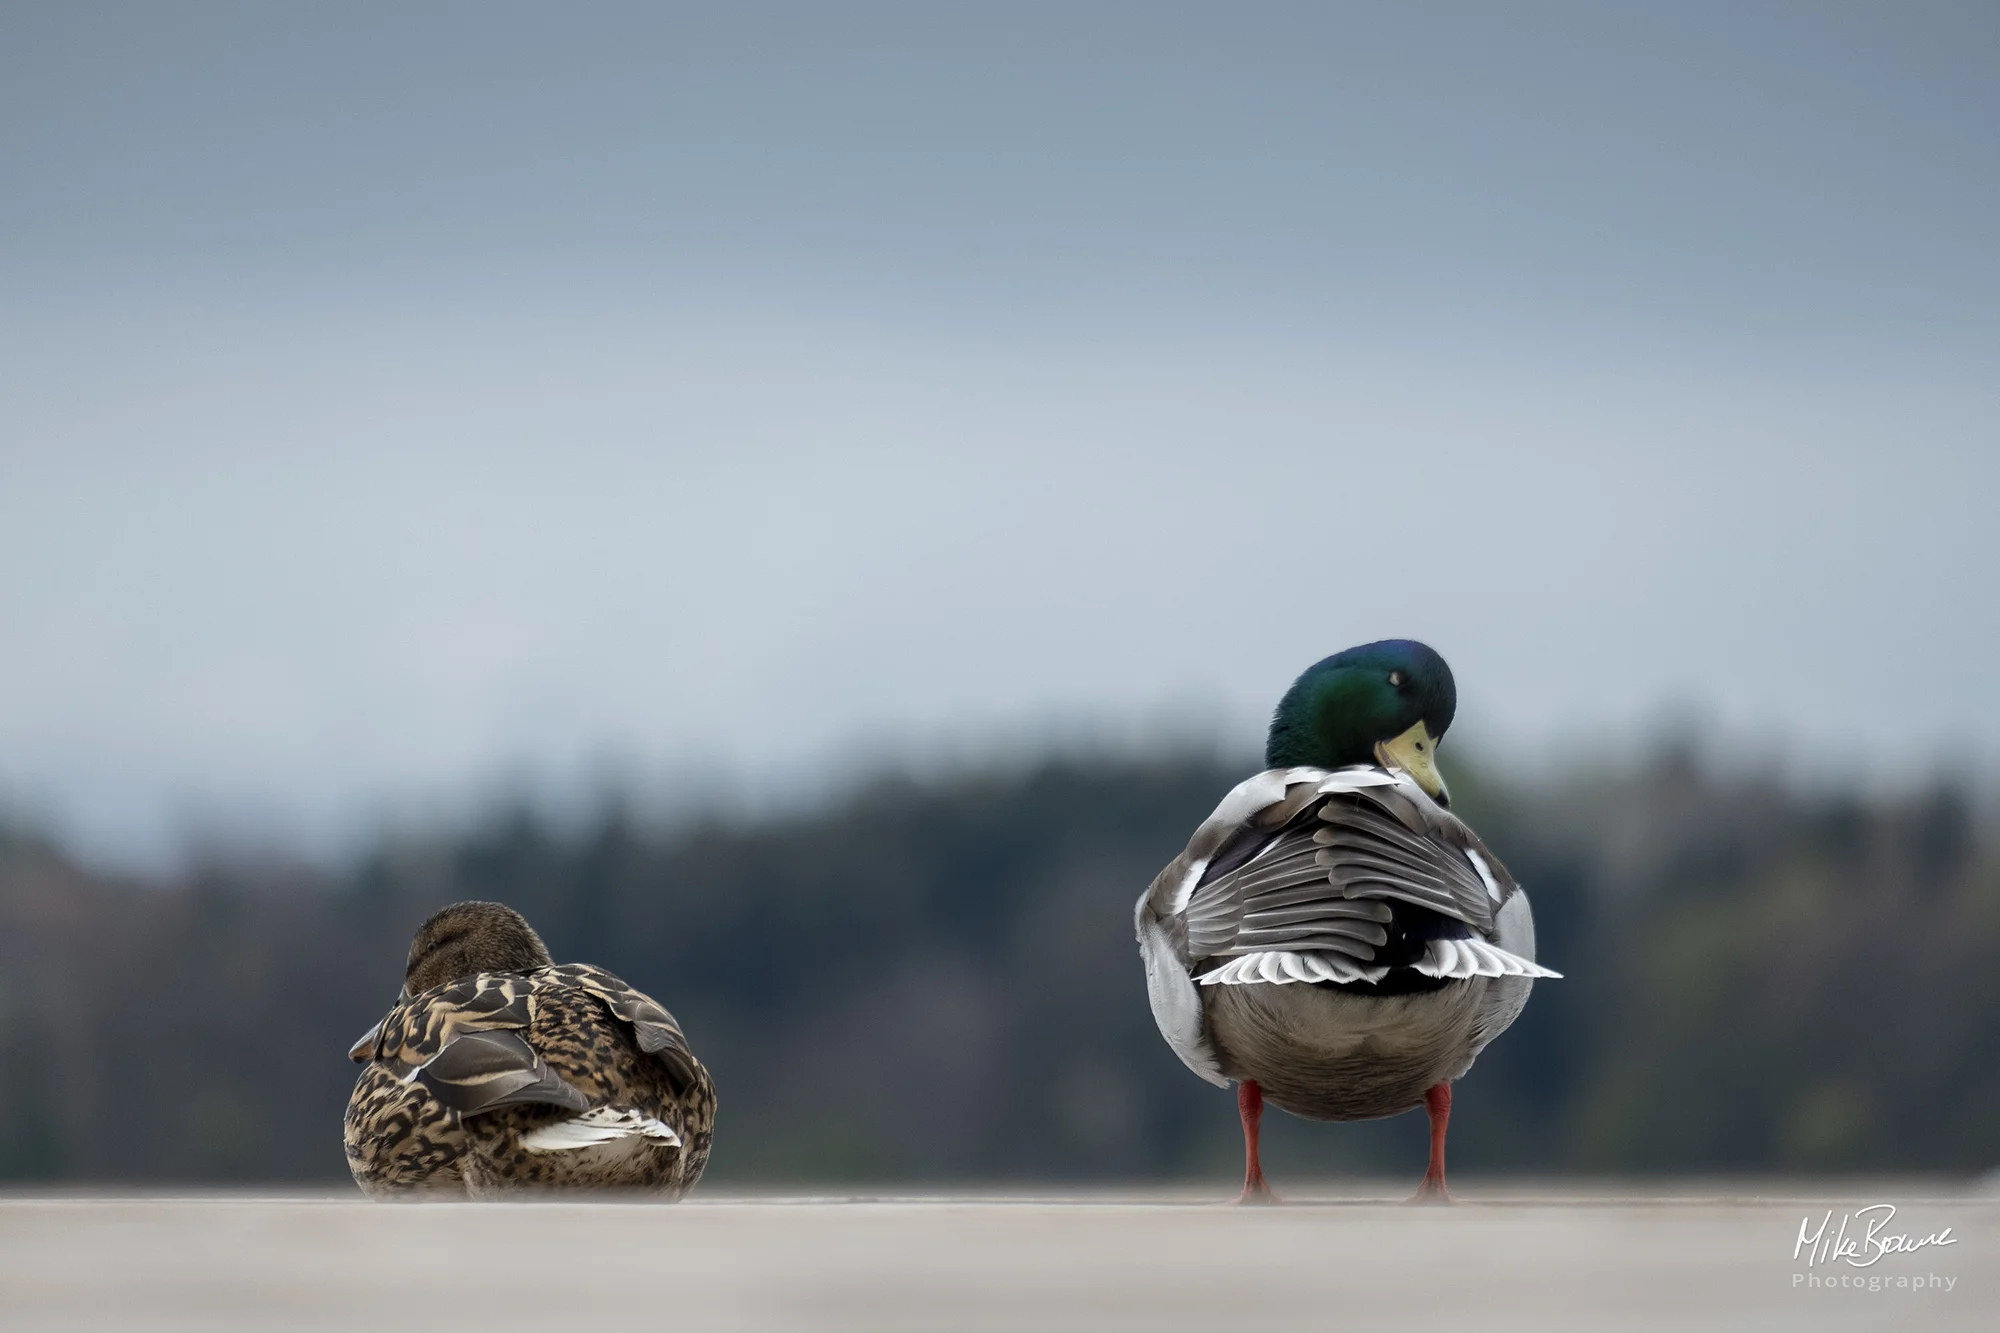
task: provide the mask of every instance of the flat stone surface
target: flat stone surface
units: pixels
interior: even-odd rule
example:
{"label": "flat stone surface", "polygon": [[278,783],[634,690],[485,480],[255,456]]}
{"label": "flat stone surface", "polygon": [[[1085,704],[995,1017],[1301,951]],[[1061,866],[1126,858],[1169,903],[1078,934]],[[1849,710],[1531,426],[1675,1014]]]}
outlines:
{"label": "flat stone surface", "polygon": [[[1892,1186],[1762,1193],[1724,1188],[1643,1196],[1464,1189],[1475,1200],[1454,1208],[1414,1208],[1297,1192],[1283,1207],[1239,1209],[1187,1194],[784,1199],[707,1193],[679,1206],[612,1203],[381,1206],[344,1197],[0,1197],[0,1326],[10,1330],[546,1326],[546,1321],[630,1321],[625,1327],[701,1330],[1331,1329],[1453,1326],[1468,1329],[2000,1329],[2000,1201]],[[1794,1259],[1801,1221],[1846,1215],[1876,1202],[1898,1206],[1884,1232],[1930,1235],[1950,1226],[1954,1243],[1857,1266]]]}

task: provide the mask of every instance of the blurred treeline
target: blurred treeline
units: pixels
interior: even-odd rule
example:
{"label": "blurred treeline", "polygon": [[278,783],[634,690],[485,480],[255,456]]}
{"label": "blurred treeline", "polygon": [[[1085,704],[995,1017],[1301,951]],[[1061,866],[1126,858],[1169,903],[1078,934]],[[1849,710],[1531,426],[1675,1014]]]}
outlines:
{"label": "blurred treeline", "polygon": [[[458,835],[388,842],[344,873],[220,865],[162,884],[88,874],[49,843],[19,831],[0,838],[0,1178],[21,1182],[330,1182],[344,1179],[338,1123],[353,1071],[343,1051],[393,1000],[411,928],[433,907],[460,897],[497,897],[526,911],[559,957],[604,964],[672,1007],[719,1080],[722,1112],[710,1179],[721,1182],[1069,1180],[1208,1177],[1224,1190],[1240,1159],[1232,1098],[1184,1071],[1153,1030],[1130,926],[1134,898],[1249,763],[1186,758],[1048,765],[936,781],[882,780],[805,813],[691,823],[662,833],[616,808],[582,828],[511,808]],[[1532,892],[1544,960],[1568,976],[1539,986],[1524,1017],[1462,1083],[1452,1132],[1455,1169],[1507,1173],[1980,1171],[2000,1156],[2000,860],[1963,798],[1947,789],[1898,800],[1800,794],[1775,781],[1719,774],[1679,751],[1546,787],[1508,786],[1476,770],[1452,773],[1457,803]],[[1343,1172],[1410,1176],[1421,1170],[1422,1116],[1366,1125],[1308,1125],[1279,1115],[1265,1159],[1280,1179]]]}

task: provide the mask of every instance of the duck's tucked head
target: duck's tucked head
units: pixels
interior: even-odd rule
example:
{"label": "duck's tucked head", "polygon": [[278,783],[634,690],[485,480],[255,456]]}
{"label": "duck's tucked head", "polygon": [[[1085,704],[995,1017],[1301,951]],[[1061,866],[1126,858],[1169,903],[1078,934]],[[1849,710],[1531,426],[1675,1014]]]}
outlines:
{"label": "duck's tucked head", "polygon": [[464,901],[442,908],[421,925],[413,940],[406,967],[405,996],[415,995],[438,985],[483,972],[521,972],[551,965],[552,959],[541,939],[518,912],[498,902]]}
{"label": "duck's tucked head", "polygon": [[1454,717],[1456,699],[1453,677],[1444,659],[1427,645],[1411,640],[1385,640],[1348,649],[1310,666],[1292,685],[1275,710],[1267,742],[1266,763],[1271,768],[1302,766],[1329,768],[1375,763],[1404,770],[1443,805],[1449,796],[1433,762],[1436,748]]}

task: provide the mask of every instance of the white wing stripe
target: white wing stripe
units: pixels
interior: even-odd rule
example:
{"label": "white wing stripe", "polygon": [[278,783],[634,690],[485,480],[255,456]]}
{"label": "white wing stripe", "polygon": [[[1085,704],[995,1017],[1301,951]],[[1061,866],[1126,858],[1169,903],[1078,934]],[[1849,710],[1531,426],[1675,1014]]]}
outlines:
{"label": "white wing stripe", "polygon": [[520,1145],[528,1152],[541,1153],[575,1150],[635,1137],[650,1140],[662,1146],[679,1146],[682,1140],[670,1125],[636,1110],[602,1107],[594,1109],[572,1119],[541,1127],[523,1136]]}
{"label": "white wing stripe", "polygon": [[1198,985],[1290,984],[1294,982],[1311,983],[1325,981],[1345,983],[1379,981],[1389,970],[1384,966],[1359,966],[1353,960],[1338,954],[1317,952],[1263,951],[1231,959],[1194,979]]}
{"label": "white wing stripe", "polygon": [[1561,975],[1482,940],[1468,938],[1459,940],[1441,939],[1430,941],[1425,957],[1415,965],[1415,970],[1422,974],[1443,979],[1466,979],[1476,976],[1520,976],[1559,979]]}
{"label": "white wing stripe", "polygon": [[1467,847],[1464,853],[1482,881],[1490,898],[1497,904],[1502,900],[1502,892],[1484,857],[1475,848]]}
{"label": "white wing stripe", "polygon": [[[1294,982],[1376,982],[1388,973],[1387,966],[1363,966],[1343,955],[1321,952],[1261,951],[1232,958],[1194,979],[1196,985],[1290,984]],[[1509,976],[1560,979],[1562,975],[1478,938],[1432,940],[1414,970],[1426,976],[1450,980]]]}

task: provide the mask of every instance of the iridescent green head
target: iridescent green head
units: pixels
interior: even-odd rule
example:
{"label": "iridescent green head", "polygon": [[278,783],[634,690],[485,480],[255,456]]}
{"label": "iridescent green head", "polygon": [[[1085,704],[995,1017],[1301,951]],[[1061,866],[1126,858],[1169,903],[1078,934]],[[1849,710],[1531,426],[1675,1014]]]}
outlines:
{"label": "iridescent green head", "polygon": [[1385,640],[1351,648],[1320,661],[1297,678],[1275,710],[1267,742],[1266,763],[1271,768],[1302,766],[1335,768],[1358,764],[1380,764],[1406,771],[1439,803],[1448,803],[1448,794],[1434,764],[1435,748],[1452,721],[1456,706],[1455,683],[1446,661],[1428,646],[1412,640]]}

